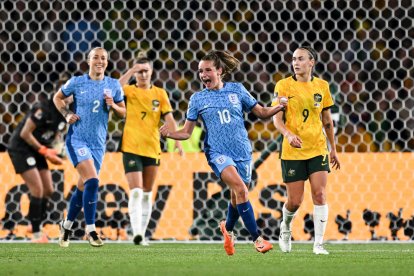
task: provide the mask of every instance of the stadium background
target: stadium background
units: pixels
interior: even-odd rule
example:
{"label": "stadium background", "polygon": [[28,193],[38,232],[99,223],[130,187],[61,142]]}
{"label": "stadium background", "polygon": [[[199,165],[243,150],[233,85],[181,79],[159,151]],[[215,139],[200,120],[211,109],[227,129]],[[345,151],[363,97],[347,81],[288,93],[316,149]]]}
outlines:
{"label": "stadium background", "polygon": [[[242,61],[239,71],[232,76],[232,80],[242,82],[263,105],[270,105],[275,82],[290,75],[290,54],[298,45],[309,44],[320,54],[315,73],[331,83],[331,91],[336,103],[338,148],[343,165],[342,171],[330,174],[328,199],[331,207],[327,239],[338,239],[414,239],[413,183],[414,115],[413,67],[414,5],[410,0],[370,1],[79,1],[73,2],[41,1],[1,1],[0,6],[0,53],[1,59],[0,150],[5,152],[10,133],[35,101],[51,96],[68,76],[82,74],[87,70],[86,54],[92,47],[102,46],[110,52],[108,74],[116,79],[131,66],[138,52],[144,49],[154,61],[154,82],[169,92],[176,120],[183,122],[189,98],[193,93],[201,88],[197,73],[198,60],[211,49],[228,50]],[[160,174],[154,192],[154,208],[148,236],[155,239],[187,239],[220,240],[216,222],[224,217],[227,192],[210,171],[201,153],[188,153],[182,160],[173,153],[164,153]],[[278,150],[277,135],[271,121],[261,122],[249,114],[246,125],[254,147],[257,164],[257,185],[251,192],[261,230],[268,237],[276,239],[279,231],[280,213],[286,193],[281,179],[277,153],[268,154],[267,148]],[[108,153],[101,178],[101,202],[99,207],[98,224],[109,238],[125,237],[118,230],[127,228],[126,201],[127,189],[118,153]],[[6,153],[0,153],[0,200],[1,238],[26,237],[27,190],[19,177],[15,176]],[[52,237],[56,237],[58,223],[65,211],[76,176],[68,161],[63,167],[53,167],[56,190],[45,228]],[[294,239],[305,240],[312,236],[311,203],[308,197],[295,222]],[[112,117],[107,147],[108,152],[115,152],[122,129],[122,121]],[[238,231],[240,239],[247,237],[239,224]],[[82,237],[82,228],[79,224],[76,236]]]}

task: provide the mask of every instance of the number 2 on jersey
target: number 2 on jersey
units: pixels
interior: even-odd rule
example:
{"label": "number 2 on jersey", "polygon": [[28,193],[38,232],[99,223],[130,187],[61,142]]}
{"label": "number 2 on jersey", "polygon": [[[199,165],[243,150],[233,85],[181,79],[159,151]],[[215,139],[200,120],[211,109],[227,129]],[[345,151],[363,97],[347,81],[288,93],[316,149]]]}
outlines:
{"label": "number 2 on jersey", "polygon": [[226,122],[226,124],[230,123],[231,119],[230,112],[226,109],[225,109],[221,111],[218,111],[219,116],[221,124],[225,124]]}

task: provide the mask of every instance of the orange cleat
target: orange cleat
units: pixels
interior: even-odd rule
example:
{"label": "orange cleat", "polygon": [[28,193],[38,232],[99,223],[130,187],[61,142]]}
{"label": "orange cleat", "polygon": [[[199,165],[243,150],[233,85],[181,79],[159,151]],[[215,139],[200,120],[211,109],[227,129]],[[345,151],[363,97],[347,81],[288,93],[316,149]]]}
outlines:
{"label": "orange cleat", "polygon": [[273,245],[268,241],[264,240],[261,236],[259,236],[254,243],[254,245],[257,251],[264,254],[265,253],[273,249]]}
{"label": "orange cleat", "polygon": [[235,246],[234,248],[235,240],[235,236],[233,232],[231,231],[228,232],[225,227],[225,222],[223,219],[219,224],[221,232],[222,232],[224,239],[224,248],[228,256],[229,255],[233,255],[235,252]]}

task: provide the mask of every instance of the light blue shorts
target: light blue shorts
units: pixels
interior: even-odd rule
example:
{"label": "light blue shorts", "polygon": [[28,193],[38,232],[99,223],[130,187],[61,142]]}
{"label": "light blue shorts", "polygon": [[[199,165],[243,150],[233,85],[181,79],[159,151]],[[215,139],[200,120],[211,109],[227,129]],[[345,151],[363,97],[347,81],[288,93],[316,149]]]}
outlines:
{"label": "light blue shorts", "polygon": [[221,178],[221,174],[224,169],[229,166],[234,166],[237,170],[240,176],[245,184],[250,184],[251,180],[252,170],[252,160],[236,161],[229,157],[224,155],[216,155],[211,158],[208,162],[210,166],[213,170],[217,177]]}
{"label": "light blue shorts", "polygon": [[71,162],[74,166],[75,167],[81,162],[88,159],[92,159],[94,161],[94,165],[97,173],[98,175],[102,164],[104,155],[105,153],[105,149],[90,149],[86,144],[78,143],[68,143],[67,141],[66,145],[66,149],[67,155],[68,155]]}

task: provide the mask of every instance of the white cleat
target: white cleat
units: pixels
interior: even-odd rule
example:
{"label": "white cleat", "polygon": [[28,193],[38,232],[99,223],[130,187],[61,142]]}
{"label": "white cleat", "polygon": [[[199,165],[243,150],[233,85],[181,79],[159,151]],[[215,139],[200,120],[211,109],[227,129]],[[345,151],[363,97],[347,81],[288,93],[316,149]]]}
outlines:
{"label": "white cleat", "polygon": [[149,242],[148,241],[145,237],[144,235],[142,242],[141,243],[142,246],[149,246]]}
{"label": "white cleat", "polygon": [[313,253],[317,255],[329,255],[329,253],[323,246],[323,244],[315,244],[313,248]]}
{"label": "white cleat", "polygon": [[96,247],[100,247],[104,245],[103,241],[101,239],[98,235],[96,231],[91,231],[87,236],[89,242],[91,246]]}
{"label": "white cleat", "polygon": [[282,252],[287,253],[291,252],[291,244],[292,246],[291,237],[291,231],[286,229],[282,224],[280,231],[279,240],[279,246]]}
{"label": "white cleat", "polygon": [[59,222],[60,230],[59,240],[58,243],[60,247],[64,247],[65,248],[69,246],[69,242],[72,231],[64,228],[63,224],[63,220],[60,224]]}

